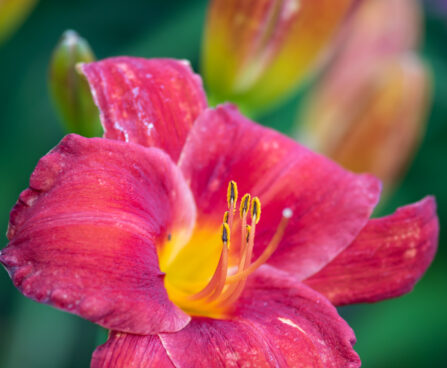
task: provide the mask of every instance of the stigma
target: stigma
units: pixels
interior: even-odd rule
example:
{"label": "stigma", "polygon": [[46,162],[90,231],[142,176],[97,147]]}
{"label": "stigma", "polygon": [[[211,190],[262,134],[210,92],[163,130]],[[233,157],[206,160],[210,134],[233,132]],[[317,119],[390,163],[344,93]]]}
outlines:
{"label": "stigma", "polygon": [[[194,294],[184,295],[180,304],[190,310],[203,310],[210,309],[227,310],[232,307],[242,294],[248,277],[270,258],[277,248],[283,237],[289,220],[292,215],[291,209],[284,209],[277,229],[270,242],[256,260],[252,260],[257,225],[261,217],[261,203],[258,197],[252,197],[248,193],[243,196],[240,202],[239,211],[237,211],[238,190],[235,182],[231,180],[228,186],[227,197],[228,210],[224,213],[220,231],[221,251],[217,266],[206,286]],[[240,244],[233,244],[231,239],[236,213],[239,217],[240,229]],[[237,255],[230,268],[229,256],[230,250]]]}

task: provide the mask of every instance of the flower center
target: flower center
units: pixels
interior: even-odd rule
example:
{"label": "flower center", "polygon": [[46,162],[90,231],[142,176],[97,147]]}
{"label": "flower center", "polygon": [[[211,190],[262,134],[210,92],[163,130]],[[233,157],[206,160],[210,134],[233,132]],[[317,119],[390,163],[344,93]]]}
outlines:
{"label": "flower center", "polygon": [[[260,220],[261,210],[261,204],[258,197],[251,198],[251,194],[246,194],[242,197],[239,209],[239,213],[241,226],[240,230],[241,234],[239,247],[231,242],[233,225],[237,208],[238,190],[235,182],[231,181],[228,186],[227,199],[229,209],[225,212],[219,235],[220,249],[220,254],[218,262],[211,276],[207,278],[207,283],[197,291],[191,292],[177,286],[167,283],[168,294],[175,304],[190,314],[218,318],[223,318],[227,314],[243,292],[248,276],[268,260],[277,248],[284,234],[288,221],[292,214],[291,210],[287,208],[283,210],[282,217],[275,234],[260,256],[252,262],[252,257],[256,231],[256,226]],[[236,255],[235,260],[229,262],[229,251]]]}

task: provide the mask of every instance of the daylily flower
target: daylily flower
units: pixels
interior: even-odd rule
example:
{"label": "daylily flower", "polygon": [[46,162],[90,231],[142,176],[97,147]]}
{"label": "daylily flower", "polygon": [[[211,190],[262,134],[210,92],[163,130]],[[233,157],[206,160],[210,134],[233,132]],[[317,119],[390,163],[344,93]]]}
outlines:
{"label": "daylily flower", "polygon": [[282,100],[302,84],[322,57],[338,29],[357,0],[300,0],[212,0],[209,7],[204,35],[202,62],[204,78],[213,102],[232,101],[250,112],[264,110]]}
{"label": "daylily flower", "polygon": [[381,219],[368,220],[379,198],[380,182],[370,175],[355,175],[282,135],[246,119],[231,104],[208,109],[199,77],[193,74],[185,62],[163,59],[150,60],[120,57],[82,65],[101,115],[105,138],[85,138],[71,134],[39,161],[26,189],[12,210],[8,232],[9,244],[0,254],[0,258],[20,292],[31,298],[81,316],[111,330],[108,341],[94,352],[91,367],[270,367],[359,367],[360,361],[352,346],[356,340],[351,329],[338,315],[333,305],[375,301],[407,293],[428,267],[437,249],[438,225],[434,198],[428,197]]}
{"label": "daylily flower", "polygon": [[337,55],[312,92],[305,105],[299,119],[304,125],[301,129],[300,141],[305,141],[307,145],[340,163],[346,168],[355,172],[369,172],[380,178],[384,184],[385,191],[389,191],[402,175],[420,142],[424,132],[427,120],[427,112],[431,95],[431,79],[428,67],[415,52],[419,40],[422,21],[420,6],[416,0],[372,0],[363,2],[345,30],[345,37],[341,38]]}

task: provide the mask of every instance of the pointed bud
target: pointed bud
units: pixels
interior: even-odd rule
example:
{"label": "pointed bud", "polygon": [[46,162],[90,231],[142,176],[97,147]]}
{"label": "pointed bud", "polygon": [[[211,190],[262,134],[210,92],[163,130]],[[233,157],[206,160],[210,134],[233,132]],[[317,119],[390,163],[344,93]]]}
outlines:
{"label": "pointed bud", "polygon": [[377,65],[378,61],[398,55],[417,48],[421,37],[423,18],[421,7],[417,0],[370,0],[362,2],[354,14],[344,26],[335,46],[337,53],[331,65],[332,70],[337,70],[332,73],[332,84],[337,84],[337,88],[344,86],[349,78],[349,85],[354,85],[356,78],[363,79],[364,73],[372,69]]}
{"label": "pointed bud", "polygon": [[405,168],[418,144],[425,128],[427,107],[431,89],[431,81],[428,69],[412,51],[417,46],[420,37],[422,20],[419,6],[416,0],[370,0],[362,2],[356,14],[345,27],[336,58],[322,77],[307,102],[303,113],[299,120],[304,123],[299,140],[304,142],[355,172],[370,172],[382,179],[386,190],[392,188]]}
{"label": "pointed bud", "polygon": [[367,172],[374,174],[383,181],[385,191],[389,191],[393,187],[408,165],[424,133],[427,119],[426,113],[431,90],[431,78],[426,66],[415,54],[406,54],[384,63],[372,73],[366,75],[362,84],[357,86],[355,94],[350,94],[350,99],[338,99],[334,94],[331,100],[325,100],[321,90],[309,102],[307,120],[307,138],[310,138],[315,149],[330,157],[348,169],[358,173]]}
{"label": "pointed bud", "polygon": [[31,12],[38,0],[0,0],[0,44],[15,32],[20,26]]}
{"label": "pointed bud", "polygon": [[228,100],[238,103],[242,109],[250,112],[263,110],[277,103],[300,85],[315,65],[349,11],[354,0],[211,0],[206,23],[202,62],[204,78],[210,92],[212,102],[216,103]]}
{"label": "pointed bud", "polygon": [[76,32],[70,30],[65,32],[55,49],[52,56],[49,73],[49,85],[52,98],[57,109],[68,131],[89,137],[97,136],[101,135],[102,129],[99,120],[99,112],[93,101],[89,86],[84,76],[79,73],[76,68],[77,64],[83,62],[90,62],[95,60],[94,55],[87,41],[80,37]]}

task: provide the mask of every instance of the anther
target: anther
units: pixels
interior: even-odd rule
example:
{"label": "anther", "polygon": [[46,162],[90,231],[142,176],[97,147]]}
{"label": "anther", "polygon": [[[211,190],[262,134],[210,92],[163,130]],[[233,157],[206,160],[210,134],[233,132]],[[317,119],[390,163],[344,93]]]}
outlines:
{"label": "anther", "polygon": [[246,241],[247,243],[249,242],[249,238],[251,229],[251,226],[250,225],[246,225],[246,235],[247,233],[246,237]]}
{"label": "anther", "polygon": [[223,219],[223,223],[224,223],[228,224],[229,218],[229,211],[225,211]]}
{"label": "anther", "polygon": [[225,221],[222,225],[222,229],[221,236],[222,241],[227,247],[227,248],[229,247],[230,231],[228,224]]}
{"label": "anther", "polygon": [[258,221],[259,223],[261,212],[261,205],[260,201],[258,197],[253,197],[251,208],[251,215],[257,225]]}
{"label": "anther", "polygon": [[249,208],[250,202],[251,197],[250,194],[245,194],[242,198],[240,208],[240,217],[243,218],[246,213],[247,213]]}
{"label": "anther", "polygon": [[236,182],[230,180],[227,191],[227,196],[228,208],[231,209],[235,207],[236,205],[238,194],[238,192]]}

